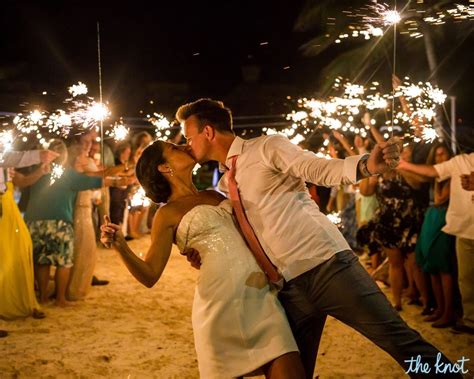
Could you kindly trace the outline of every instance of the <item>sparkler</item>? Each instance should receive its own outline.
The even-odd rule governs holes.
[[[391,8],[387,4],[378,2],[375,0],[372,3],[362,7],[349,9],[342,12],[347,19],[347,30],[339,34],[335,42],[339,44],[345,39],[354,38],[363,38],[367,41],[373,37],[381,37],[384,33],[384,27],[400,24],[400,33],[408,36],[411,38],[419,38],[423,36],[419,26],[423,23],[432,26],[443,25],[450,21],[457,23],[457,22],[474,20],[474,5],[455,4],[448,2],[440,8],[439,6],[426,7],[422,0],[411,6],[410,1],[401,13]],[[334,24],[336,19],[335,17],[328,17],[328,28]]]
[[[171,125],[168,119],[163,115],[155,112],[153,116],[147,115],[147,119],[154,127],[155,125],[155,131],[157,138],[160,138],[164,140],[167,140],[170,133],[169,129],[171,128]]]
[[[424,128],[422,132],[422,137],[425,141],[430,143],[434,141],[437,137],[438,139],[438,135],[435,129],[433,128]]]
[[[64,167],[55,163],[52,163],[52,168],[50,178],[50,185],[53,185],[57,180],[61,178],[64,172]]]
[[[122,141],[126,139],[129,133],[129,128],[128,128],[121,122],[114,125],[111,131],[106,131],[106,135],[107,135],[111,137],[116,141]]]
[[[0,161],[2,160],[1,157],[2,153],[6,152],[10,150],[11,150],[13,142],[13,131],[11,130],[6,130],[8,131],[4,131],[0,132]]]
[[[339,226],[341,224],[342,220],[339,212],[334,212],[326,215],[329,220],[335,225]]]
[[[77,84],[73,85],[68,88],[68,92],[73,96],[71,97],[76,97],[81,95],[85,95],[88,93],[88,89],[86,85],[83,83],[79,81]]]
[[[132,207],[138,207],[140,206],[147,207],[150,205],[150,201],[148,197],[147,197],[143,188],[141,187],[140,186],[131,198],[130,203],[131,208]]]
[[[395,97],[402,96],[406,97],[409,113],[394,108],[390,117],[385,123],[389,133],[384,134],[386,139],[392,135],[390,128],[395,127],[405,132],[406,136],[413,138],[410,128],[413,124],[422,129],[422,138],[427,141],[437,138],[432,125],[435,114],[435,109],[437,105],[445,100],[446,96],[442,90],[428,82],[413,83],[407,76],[394,94],[384,93],[380,90],[380,84],[375,81],[371,83],[366,87],[345,81],[337,77],[333,87],[335,91],[339,91],[340,96],[331,96],[326,99],[303,98],[296,101],[298,108],[287,115],[287,120],[292,122],[291,126],[279,132],[269,129],[264,131],[268,134],[281,133],[297,143],[310,132],[318,128],[324,130],[338,130],[343,133],[347,132],[359,135],[365,139],[371,126],[377,122],[372,118],[366,125],[357,126],[356,118],[368,110],[373,111],[383,110],[388,113],[391,109],[390,103]],[[322,149],[323,155],[329,142],[327,139]]]

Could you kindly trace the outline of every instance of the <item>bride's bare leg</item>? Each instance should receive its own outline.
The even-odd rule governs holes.
[[[263,367],[264,372],[267,379],[305,379],[305,373],[302,362],[300,356],[298,352],[291,352],[283,355],[277,358],[269,363]]]

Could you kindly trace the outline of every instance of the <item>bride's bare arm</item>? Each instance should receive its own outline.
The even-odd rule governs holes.
[[[118,225],[112,224],[107,220],[105,224],[101,226],[101,240],[104,245],[108,246],[112,245],[116,251],[118,251],[123,261],[130,272],[138,281],[150,289],[160,278],[168,261],[171,252],[173,240],[173,225],[169,223],[170,218],[166,216],[165,212],[158,211],[154,219],[151,234],[151,244],[147,253],[145,260],[140,259],[129,247]]]

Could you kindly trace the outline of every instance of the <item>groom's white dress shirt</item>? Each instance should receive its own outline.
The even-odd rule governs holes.
[[[355,183],[357,179],[357,166],[362,155],[349,157],[345,159],[329,159],[321,158],[292,144],[285,136],[273,135],[247,140],[236,137],[231,146],[227,156],[226,166],[230,167],[230,156],[239,155],[236,166],[236,179],[241,197],[248,219],[268,257],[287,281],[296,277],[328,260],[338,252],[351,248],[337,228],[319,209],[311,198],[304,182],[308,182],[329,187],[342,183]],[[219,189],[227,194],[227,180],[224,174],[219,183]]]

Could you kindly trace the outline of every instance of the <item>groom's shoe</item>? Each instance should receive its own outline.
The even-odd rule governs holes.
[[[101,280],[99,279],[95,276],[93,276],[92,281],[92,286],[101,286],[109,284],[109,281],[107,280]]]
[[[4,330],[0,330],[0,338],[6,337],[8,336],[8,332]]]

